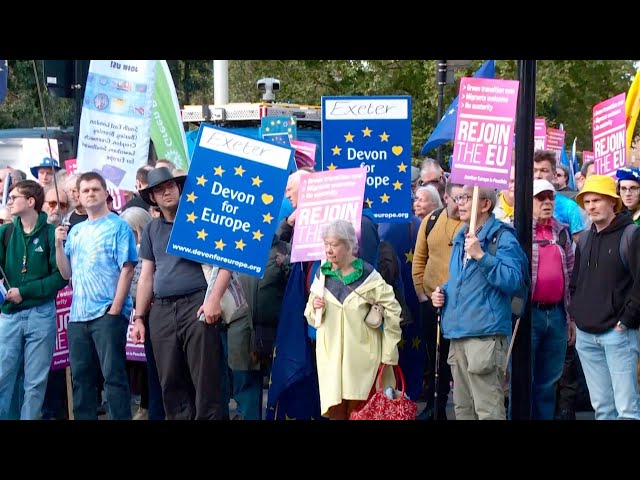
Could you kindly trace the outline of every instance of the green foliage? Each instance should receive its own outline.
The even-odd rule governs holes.
[[[276,101],[319,106],[322,96],[357,95],[409,95],[412,103],[412,149],[414,156],[418,156],[420,149],[437,123],[436,60],[229,60],[229,102],[260,102],[261,96],[255,82],[262,77],[274,77],[280,80],[281,88],[276,94]],[[537,62],[536,97],[537,117],[545,117],[549,126],[557,127],[562,122],[567,133],[567,145],[578,137],[578,150],[591,149],[592,105],[628,90],[635,73],[634,60],[542,60]],[[0,128],[31,127],[44,125],[31,60],[9,60],[9,97],[0,107]],[[168,60],[180,104],[213,104],[213,60]],[[73,101],[49,96],[42,82],[42,61],[36,61],[48,126],[71,126],[73,122]],[[484,60],[475,60],[469,68],[455,70],[455,84],[445,86],[443,108],[447,107],[457,95],[460,77],[472,75]],[[517,79],[517,62],[513,60],[498,60],[496,64],[496,78]],[[443,160],[449,157],[453,146],[451,142],[443,145]],[[433,150],[429,155],[435,157],[437,151]]]

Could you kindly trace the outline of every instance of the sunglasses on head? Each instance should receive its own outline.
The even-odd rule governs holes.
[[[48,204],[51,209],[53,209],[57,207],[58,206],[58,202],[56,201],[47,201],[46,203]],[[61,209],[65,209],[68,207],[68,203],[64,202],[60,202],[60,207]]]

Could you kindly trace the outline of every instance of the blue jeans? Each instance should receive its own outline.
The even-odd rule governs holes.
[[[20,419],[27,420],[40,419],[42,406],[46,389],[48,374],[55,346],[56,334],[56,316],[54,300],[44,304],[36,306],[8,315],[0,314],[0,416],[4,416],[9,412],[20,371],[24,368],[24,395],[21,408]]]
[[[262,375],[261,370],[233,370],[233,382],[234,398],[237,404],[237,408],[236,413],[244,420],[261,420]]]
[[[532,420],[554,420],[556,393],[556,385],[562,374],[567,346],[567,326],[564,308],[560,305],[550,310],[543,310],[533,307],[531,309],[532,324],[531,329],[531,356],[532,378]]]
[[[123,315],[104,315],[94,320],[83,322],[69,322],[67,329],[69,344],[70,363],[73,382],[73,408],[75,420],[97,420],[97,374],[99,368],[105,380],[104,385],[109,418],[116,420],[132,420],[130,389],[126,369],[126,354],[125,350],[128,321]]]
[[[640,395],[638,389],[637,371],[638,355],[638,331],[629,329],[622,332],[611,329],[605,332],[597,334],[588,333],[577,329],[576,349],[579,355],[583,368],[592,405],[595,411],[595,420],[633,419],[640,420]]]

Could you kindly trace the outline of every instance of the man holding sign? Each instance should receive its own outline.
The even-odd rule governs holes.
[[[496,219],[492,212],[496,204],[496,190],[484,187],[478,188],[477,216],[472,223],[472,196],[474,188],[467,185],[454,200],[458,204],[460,219],[466,223],[456,234],[449,266],[450,277],[445,284],[436,288],[432,295],[433,307],[442,308],[442,331],[445,338],[450,339],[450,349],[448,358],[454,383],[454,403],[456,419],[483,419],[506,420],[502,382],[507,358],[507,336],[511,334],[511,296],[524,290],[528,259],[517,242],[515,228]],[[496,242],[495,254],[489,253],[489,245]],[[475,223],[475,231],[469,232],[469,225]]]
[[[160,167],[151,171],[148,176],[148,187],[140,191],[142,198],[150,205],[159,207],[162,215],[146,225],[143,231],[140,249],[142,268],[137,288],[135,324],[131,334],[133,343],[144,343],[145,328],[149,327],[162,390],[164,408],[168,419],[223,419],[222,368],[222,341],[217,324],[221,313],[220,300],[231,278],[230,271],[221,268],[212,293],[205,302],[207,283],[200,263],[167,253],[167,247],[176,216],[180,197],[186,176],[173,177],[168,167]],[[206,322],[198,322],[198,317],[204,309]],[[145,319],[148,314],[148,322],[145,327]]]

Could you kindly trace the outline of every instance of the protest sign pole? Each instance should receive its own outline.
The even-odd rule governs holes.
[[[314,326],[316,329],[320,327],[322,321],[323,309],[315,309],[315,319]],[[324,298],[325,276],[320,269],[319,283],[321,290],[320,298]],[[326,258],[321,262],[321,265],[327,261]]]
[[[469,228],[469,232],[475,233],[477,220],[478,199],[479,195],[479,187],[475,184],[473,188],[472,201],[472,205],[470,221]],[[467,252],[466,258],[469,259],[470,257]]]
[[[65,370],[66,388],[68,415],[69,420],[74,420],[73,409],[72,383],[71,372],[70,367],[66,367]]]

